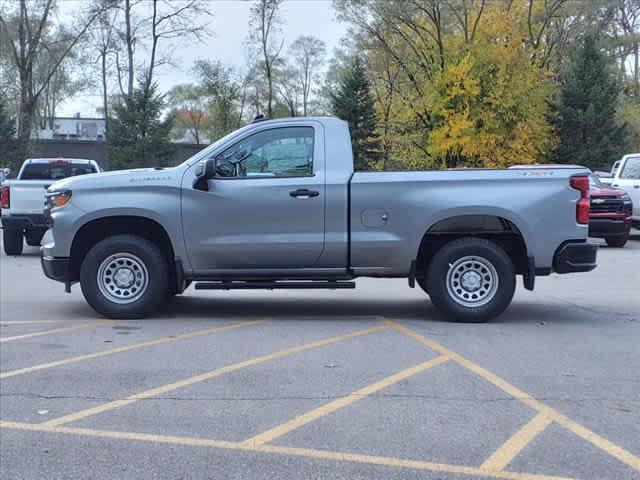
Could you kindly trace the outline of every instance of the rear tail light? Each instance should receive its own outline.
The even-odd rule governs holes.
[[[574,189],[580,191],[581,196],[576,205],[576,220],[578,224],[588,224],[589,220],[590,202],[590,195],[589,178],[585,174],[584,176],[572,176],[570,180],[570,186]]]
[[[6,209],[10,208],[10,191],[8,186],[5,186],[0,189],[0,208]]]

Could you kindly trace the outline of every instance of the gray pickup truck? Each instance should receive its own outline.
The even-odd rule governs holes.
[[[520,168],[504,170],[469,169],[452,171],[354,172],[348,124],[333,118],[306,118],[255,122],[230,134],[176,167],[112,172],[64,180],[49,187],[50,225],[41,246],[43,270],[48,277],[65,283],[67,292],[78,281],[89,304],[102,315],[113,318],[144,317],[158,309],[169,296],[181,293],[193,281],[196,289],[354,288],[356,277],[407,278],[409,286],[419,285],[448,319],[480,323],[501,314],[512,301],[517,275],[522,275],[525,289],[533,289],[536,275],[589,271],[596,267],[596,246],[587,242],[589,203],[589,171],[581,167]]]

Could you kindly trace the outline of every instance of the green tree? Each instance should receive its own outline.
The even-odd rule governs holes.
[[[361,59],[356,56],[340,81],[337,91],[331,93],[331,108],[334,115],[348,122],[351,136],[355,170],[369,170],[378,168],[377,164],[381,157],[380,144],[376,132],[376,123],[374,101],[371,91],[370,83]]]
[[[242,85],[238,80],[236,74],[232,68],[226,67],[220,62],[214,61],[200,60],[195,63],[193,71],[198,80],[197,84],[207,101],[206,116],[203,129],[208,135],[211,142],[240,127],[245,107],[245,96]]]
[[[4,98],[0,94],[0,151],[2,151],[3,162],[0,165],[1,168],[9,167],[14,173],[23,159],[19,158],[20,149],[18,147],[18,141],[16,137],[15,119],[10,116],[6,103]]]
[[[167,166],[171,161],[173,154],[173,147],[170,141],[170,135],[173,125],[173,116],[162,119],[163,98],[156,93],[157,87],[156,83],[149,84],[143,79],[131,96],[125,96],[122,102],[113,107],[113,116],[109,121],[109,128],[107,135],[108,154],[111,167],[115,169],[157,166]]]
[[[556,152],[557,162],[581,164],[591,168],[607,167],[624,152],[626,145],[626,125],[616,123],[616,108],[621,89],[614,67],[607,56],[600,49],[596,36],[588,33],[573,52],[567,69],[562,77],[562,83],[558,108],[557,131],[560,141]]]

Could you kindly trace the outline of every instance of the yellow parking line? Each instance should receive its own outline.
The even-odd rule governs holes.
[[[420,334],[391,320],[384,318],[387,324],[411,337],[443,355],[449,355],[452,360],[465,367],[515,398],[551,419],[610,455],[640,472],[640,458],[619,446],[574,421],[547,405],[541,402],[494,374],[449,349],[438,343]]]
[[[312,449],[266,445],[253,448],[247,448],[247,450],[270,453],[346,462],[350,462],[399,468],[403,468],[453,474],[459,474],[514,480],[573,480],[566,477],[541,475],[507,471],[493,472],[480,469],[476,467],[437,463],[418,460],[413,460],[381,456],[340,452]]]
[[[41,324],[58,323],[62,323],[66,321],[64,320],[35,320],[31,321],[0,321],[0,325],[11,325],[32,324]]]
[[[229,324],[213,328],[188,333],[172,337],[166,337],[111,349],[89,354],[64,359],[23,368],[0,373],[0,379],[7,378],[23,374],[88,360],[151,346],[165,344],[196,337],[209,335],[241,327],[258,324],[264,322],[264,320],[258,320]]]
[[[248,439],[242,443],[245,446],[258,446],[274,440],[302,426],[347,406],[359,400],[416,374],[441,364],[450,358],[443,355],[406,369],[367,386],[357,390],[347,396],[337,399],[301,415],[298,416],[289,421]]]
[[[263,355],[247,360],[220,368],[176,382],[148,390],[114,401],[44,422],[39,425],[45,426],[57,426],[128,405],[146,399],[165,394],[169,392],[231,372],[296,353],[359,336],[390,328],[385,324],[313,342],[298,346],[285,349],[269,354]]]
[[[0,338],[0,343],[3,343],[18,340],[53,334],[60,333],[69,332],[92,327],[106,325],[111,324],[116,322],[109,320],[101,320],[99,321],[84,323],[78,325],[60,328],[37,332],[26,334]]]
[[[480,468],[495,471],[499,471],[504,469],[526,446],[553,422],[546,414],[538,413],[532,420],[525,425],[508,440],[483,463]]]
[[[188,446],[214,448],[250,452],[268,453],[289,456],[373,465],[386,467],[454,474],[458,474],[510,480],[574,480],[567,477],[552,476],[505,471],[488,471],[475,467],[445,464],[380,456],[358,454],[312,449],[266,445],[248,446],[241,443],[198,438],[140,433],[98,430],[60,426],[56,427],[39,424],[29,424],[13,422],[0,421],[0,428],[60,434],[65,434],[122,440],[149,442],[153,443]]]

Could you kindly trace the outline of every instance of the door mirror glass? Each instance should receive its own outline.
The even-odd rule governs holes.
[[[203,191],[208,191],[208,180],[214,176],[215,170],[215,163],[214,159],[208,159],[200,162],[196,165],[195,174],[196,177],[193,185],[195,189]]]

